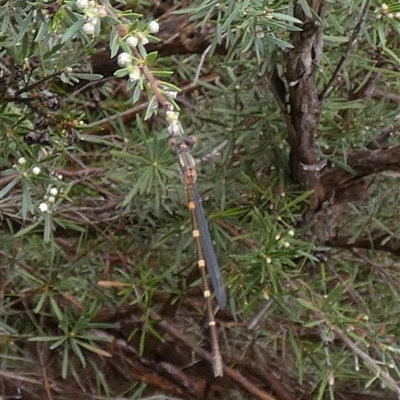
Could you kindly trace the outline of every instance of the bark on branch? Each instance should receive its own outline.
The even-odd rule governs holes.
[[[288,140],[290,148],[290,166],[292,178],[306,188],[312,187],[315,180],[315,168],[311,167],[318,164],[318,155],[316,151],[316,136],[321,110],[321,105],[318,95],[315,78],[316,72],[316,66],[322,54],[322,26],[320,22],[305,15],[301,7],[297,5],[294,17],[304,21],[301,32],[293,32],[291,42],[293,47],[286,56],[286,78],[289,91],[289,107],[287,120],[288,132]],[[319,12],[318,16],[322,17],[326,8],[325,2],[316,2],[315,9]]]

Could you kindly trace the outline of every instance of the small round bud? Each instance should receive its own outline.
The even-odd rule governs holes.
[[[17,80],[18,78],[18,80],[23,78],[25,74],[24,68],[20,65],[18,65],[18,64],[14,66],[14,75]]]
[[[138,39],[142,45],[145,45],[149,43],[149,41],[146,36],[139,32],[137,35]]]
[[[104,6],[100,5],[98,9],[98,10],[97,14],[98,18],[105,18],[107,16],[107,12]]]
[[[293,237],[295,234],[294,230],[289,230],[288,234],[290,234],[288,235]]]
[[[181,134],[181,132],[182,134],[180,125],[178,122],[174,122],[170,124],[167,129],[169,135],[172,136],[177,136]]]
[[[43,212],[43,213],[48,211],[49,209],[48,204],[46,203],[40,203],[39,208],[40,211]]]
[[[37,69],[39,67],[40,63],[40,61],[38,57],[37,56],[33,56],[28,59],[29,68],[32,70]]]
[[[90,24],[94,27],[96,27],[96,26],[100,21],[98,17],[93,17],[89,19],[88,22]]]
[[[328,376],[328,381],[330,386],[333,386],[335,382],[335,377],[332,371],[331,371]]]
[[[138,45],[138,39],[134,36],[130,36],[126,38],[126,43],[127,43],[129,47],[134,48]]]
[[[50,203],[54,203],[55,201],[55,197],[53,196],[49,196],[48,199],[49,204]]]
[[[57,96],[53,96],[48,98],[47,103],[48,108],[52,111],[55,111],[59,109],[61,105],[59,100]]]
[[[35,175],[39,175],[41,171],[40,167],[36,167],[38,166],[32,168],[32,173]]]
[[[149,32],[152,33],[158,33],[159,31],[159,23],[156,21],[151,21],[148,26]]]
[[[49,192],[52,196],[56,196],[58,193],[58,189],[54,187],[52,188],[51,188]]]
[[[29,132],[26,136],[25,134],[24,140],[27,144],[31,145],[40,143],[40,142],[42,135],[43,134],[33,131],[31,132]]]
[[[19,158],[17,162],[19,165],[23,165],[26,164],[26,159],[24,157],[20,157],[22,158]]]
[[[139,67],[136,64],[135,66],[131,66],[128,68],[129,72],[129,78],[131,81],[135,81],[139,80],[141,76],[141,72]]]
[[[94,25],[93,25],[89,22],[87,23],[85,23],[82,28],[84,33],[89,36],[94,34],[95,29]]]
[[[89,1],[87,0],[77,0],[76,2],[76,6],[80,9],[87,9],[89,6]]]
[[[129,54],[125,52],[124,52],[120,54],[119,55],[117,61],[119,66],[123,68],[128,66],[131,65],[132,61],[132,56]]]
[[[46,117],[42,115],[43,116],[40,116],[35,120],[34,125],[35,129],[39,130],[43,130],[47,128],[48,124],[47,118]]]

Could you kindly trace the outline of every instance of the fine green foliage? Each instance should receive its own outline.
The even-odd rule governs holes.
[[[0,387],[11,397],[27,371],[38,365],[29,382],[41,399],[79,398],[80,393],[103,399],[139,399],[168,389],[152,385],[151,373],[160,373],[156,358],[175,351],[180,355],[167,361],[182,374],[196,362],[189,359],[190,350],[166,332],[155,315],[161,315],[192,340],[207,347],[207,338],[202,331],[203,306],[189,211],[175,158],[167,146],[170,125],[165,110],[179,112],[179,132],[196,136],[199,144],[194,153],[199,169],[198,183],[229,297],[227,310],[218,326],[224,333],[223,358],[226,364],[244,373],[254,367],[254,377],[279,369],[282,381],[315,399],[345,398],[349,392],[400,394],[399,340],[400,280],[398,252],[381,248],[399,240],[398,172],[380,173],[370,182],[368,200],[334,208],[327,205],[310,219],[307,212],[312,191],[301,189],[291,181],[285,116],[267,85],[266,74],[275,70],[284,76],[286,54],[292,49],[291,34],[302,31],[292,1],[196,1],[171,15],[186,15],[201,28],[212,26],[213,34],[203,54],[162,56],[145,45],[159,45],[157,26],[141,16],[154,13],[151,2],[135,1],[133,6],[97,4],[95,10],[83,0],[58,3],[10,1],[0,4],[0,211],[1,233],[0,258]],[[399,54],[397,43],[400,31],[398,3],[372,3],[354,49],[350,54],[330,96],[324,100],[317,141],[318,151],[332,164],[351,174],[356,172],[347,162],[352,151],[366,149],[381,130],[398,124]],[[318,70],[317,85],[322,92],[340,61],[365,1],[330,1],[324,21],[324,50]],[[375,91],[368,99],[347,96],[362,91],[372,77],[379,75]],[[328,244],[340,231],[351,245],[334,247]],[[307,17],[316,13],[306,0],[295,2]],[[375,244],[363,249],[350,246],[364,236]],[[232,385],[223,398],[239,398],[242,392]],[[101,53],[101,59],[114,62],[111,74],[95,57]],[[183,96],[175,96],[188,82],[196,82]],[[387,142],[393,148],[400,144],[395,134]],[[208,375],[194,372],[194,381]],[[106,43],[110,52],[100,53]],[[372,241],[380,231],[379,243]]]

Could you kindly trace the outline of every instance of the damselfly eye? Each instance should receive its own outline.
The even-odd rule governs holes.
[[[171,138],[170,140],[169,138],[168,144],[169,148],[174,152],[175,152],[178,146],[178,145],[177,141],[178,142],[175,138]]]

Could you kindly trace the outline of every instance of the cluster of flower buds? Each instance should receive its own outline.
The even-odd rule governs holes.
[[[40,203],[38,207],[41,212],[44,213],[51,213],[52,209],[52,205],[56,202],[56,198],[59,193],[58,189],[55,187],[49,187],[44,197],[44,201]]]
[[[273,9],[265,8],[264,11],[264,17],[267,19],[272,20],[274,18],[273,13],[276,11]]]
[[[76,6],[84,13],[85,17],[85,23],[82,28],[85,34],[92,36],[99,31],[100,27],[100,19],[106,17],[107,13],[105,7],[102,5],[97,4],[97,2],[93,0],[76,0]]]
[[[275,241],[277,242],[278,248],[288,248],[291,246],[290,239],[291,237],[292,239],[295,235],[295,231],[292,229],[290,229],[287,233],[286,239],[279,234],[275,235]],[[266,259],[267,264],[271,264],[273,262],[273,258],[272,257],[268,255],[269,256],[265,256],[265,261]]]
[[[119,66],[122,68],[126,69],[127,72],[129,76],[130,81],[135,81],[139,80],[141,76],[141,72],[139,66],[138,66],[136,61],[129,53],[123,52],[119,54],[117,61]]]
[[[390,6],[389,6],[385,3],[383,3],[380,8],[379,7],[376,11],[376,17],[377,19],[381,19],[382,17],[386,17],[390,19],[397,18],[395,19],[400,19],[400,12],[393,12],[396,10],[392,10]],[[395,8],[398,9],[397,5],[396,4]]]
[[[138,31],[135,32],[126,37],[125,40],[129,47],[133,49],[134,48],[136,48],[139,43],[140,43],[145,46],[148,42],[149,44],[149,39],[147,38],[146,33],[153,34],[158,33],[159,29],[159,23],[156,21],[152,21],[148,24],[147,28],[147,32],[146,29],[144,32]]]
[[[28,176],[29,174],[38,176],[41,172],[41,168],[37,166],[32,167],[27,166],[27,161],[25,157],[20,157],[17,161],[17,163],[13,165],[13,168],[19,171],[20,174],[24,176]]]
[[[146,45],[149,41],[147,34],[157,33],[159,30],[159,25],[157,21],[153,21],[148,24],[146,31],[136,31],[131,33],[125,37],[125,41],[129,48],[134,49],[139,45],[137,44]],[[141,77],[141,71],[137,61],[129,52],[123,52],[119,54],[117,61],[121,68],[125,69],[130,81],[134,82],[138,81]]]

